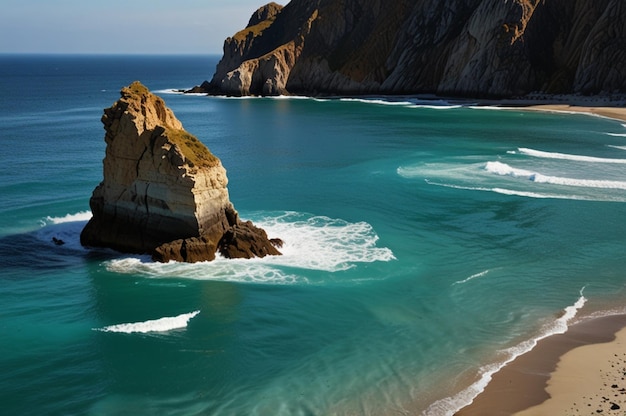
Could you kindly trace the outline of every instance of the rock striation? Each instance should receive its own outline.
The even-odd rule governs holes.
[[[291,0],[284,8],[272,2],[255,12],[247,27],[224,42],[224,54],[210,82],[205,81],[196,91],[230,95],[329,94],[346,95],[369,94],[434,94],[452,96],[493,97],[513,97],[535,92],[554,94],[597,94],[626,93],[626,3],[622,0],[397,0],[391,3],[380,0]]]
[[[128,253],[150,253],[155,260],[166,262],[172,260],[190,262],[213,260],[217,251],[227,257],[249,257],[280,254],[263,230],[247,222],[242,222],[229,199],[226,172],[220,161],[195,137],[184,130],[181,123],[160,97],[154,95],[138,81],[121,90],[121,98],[109,108],[105,109],[102,119],[105,131],[106,153],[103,163],[103,181],[96,187],[90,200],[93,216],[81,233],[81,245],[93,247],[105,247]],[[229,250],[231,246],[242,247],[238,250]]]

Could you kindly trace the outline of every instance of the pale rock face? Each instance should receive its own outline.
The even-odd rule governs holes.
[[[152,94],[142,85],[137,82],[121,90],[121,99],[105,111],[102,121],[106,131],[105,140],[107,144],[102,183],[95,188],[90,203],[93,216],[81,234],[81,243],[86,246],[107,247],[123,252],[140,253],[154,253],[158,246],[175,240],[203,237],[193,241],[196,251],[209,253],[204,260],[212,260],[224,233],[239,223],[238,215],[229,199],[226,172],[218,158],[214,156],[195,137],[184,131],[182,125],[159,97]],[[185,260],[172,254],[166,259]],[[199,250],[199,243],[207,246]]]

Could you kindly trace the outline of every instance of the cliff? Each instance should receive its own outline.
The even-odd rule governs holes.
[[[284,8],[272,3],[256,11],[247,28],[224,41],[224,54],[212,79],[197,89],[211,93],[234,95],[323,94],[409,94],[426,93],[453,96],[494,97],[520,96],[532,92],[575,94],[626,93],[626,4],[621,0],[398,0],[390,3],[379,0],[292,0]]]
[[[138,81],[121,90],[121,98],[104,112],[102,119],[105,131],[106,153],[103,163],[103,181],[96,187],[90,200],[93,216],[81,233],[81,243],[86,246],[105,247],[128,253],[151,253],[156,260],[198,261],[212,260],[218,250],[227,257],[248,257],[280,254],[268,239],[264,231],[239,220],[238,214],[229,199],[226,172],[220,161],[195,137],[184,130],[182,124],[160,98],[152,94]],[[246,248],[235,252],[228,248],[238,245]],[[233,238],[233,234],[244,239]]]

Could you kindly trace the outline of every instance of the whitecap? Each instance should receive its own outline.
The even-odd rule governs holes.
[[[626,150],[626,146],[609,145],[607,146],[609,147],[621,150]]]
[[[604,180],[579,179],[560,177],[544,175],[540,173],[512,167],[507,164],[497,161],[493,162],[488,162],[485,166],[485,170],[491,173],[502,176],[510,176],[510,177],[526,179],[536,183],[569,186],[590,188],[615,189],[626,190],[626,182],[622,181]]]
[[[626,133],[606,133],[606,135],[607,135],[615,137],[626,137]]]
[[[453,415],[461,409],[471,404],[476,397],[485,389],[491,380],[494,374],[513,361],[518,357],[532,350],[537,344],[541,340],[550,336],[565,333],[568,329],[570,324],[576,316],[578,312],[585,304],[587,300],[583,294],[585,288],[580,289],[580,296],[574,304],[566,307],[559,318],[544,325],[536,336],[499,352],[503,358],[499,361],[484,365],[479,370],[479,379],[474,383],[454,396],[445,398],[437,401],[430,405],[428,409],[424,412],[424,415],[433,416]]]
[[[525,155],[539,158],[556,159],[575,161],[585,162],[592,163],[603,163],[622,164],[626,164],[626,159],[620,159],[604,158],[580,155],[576,155],[552,152],[547,152],[533,149],[525,148],[519,148],[518,150],[520,153]]]
[[[54,217],[48,216],[42,221],[42,225],[51,224],[59,224],[73,222],[87,221],[91,219],[92,215],[91,211],[82,211],[73,214],[69,214],[69,213],[62,217]]]
[[[93,330],[105,332],[129,333],[141,333],[164,332],[187,327],[189,321],[194,317],[200,313],[200,310],[172,317],[167,317],[141,322],[117,324]]]
[[[66,249],[81,250],[85,250],[80,243],[80,234],[86,223],[92,216],[91,211],[83,211],[59,217],[48,216],[40,221],[41,228],[33,234],[40,240],[46,242],[54,242]]]

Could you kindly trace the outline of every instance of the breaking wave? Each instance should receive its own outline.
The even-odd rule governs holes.
[[[86,223],[92,216],[91,211],[82,211],[74,214],[68,214],[62,217],[57,217],[47,216],[40,221],[41,228],[35,232],[36,237],[41,240],[46,242],[55,241],[67,248],[78,250],[83,250],[79,236]]]
[[[532,149],[524,148],[519,148],[518,151],[522,154],[533,157],[576,161],[594,163],[605,163],[622,164],[626,164],[626,159],[619,159],[603,158],[579,155],[575,155],[559,153],[541,151]]]
[[[498,175],[526,179],[536,183],[581,187],[591,188],[614,189],[626,190],[626,182],[622,181],[582,179],[577,179],[553,176],[544,175],[540,173],[518,168],[514,168],[504,163],[496,161],[497,162],[488,162],[485,166],[485,171]]]
[[[164,332],[187,327],[189,321],[194,317],[200,313],[200,311],[195,311],[193,312],[172,317],[165,317],[158,319],[141,322],[131,323],[126,323],[108,326],[103,328],[95,329],[96,330],[104,332],[131,333],[141,333]]]
[[[280,237],[285,243],[281,249],[282,255],[250,259],[226,259],[218,256],[214,261],[189,264],[173,262],[165,263],[155,263],[146,258],[136,257],[113,260],[106,263],[106,268],[112,272],[128,274],[138,274],[151,277],[174,277],[204,280],[215,280],[239,282],[284,284],[299,283],[309,283],[308,279],[302,275],[301,270],[312,270],[332,273],[348,270],[360,263],[385,262],[396,259],[390,249],[376,246],[379,238],[369,223],[363,222],[352,223],[338,219],[293,212],[287,212],[272,216],[263,216],[253,220],[257,225],[265,230],[270,237]]]
[[[513,361],[518,357],[534,349],[539,341],[550,336],[565,333],[576,316],[578,312],[585,304],[587,300],[583,294],[585,288],[580,289],[580,296],[574,304],[566,307],[560,317],[554,321],[545,324],[539,332],[537,336],[522,342],[512,347],[499,351],[503,358],[499,361],[485,365],[479,369],[477,381],[456,395],[442,399],[431,404],[424,414],[430,416],[454,415],[458,411],[464,407],[472,403],[475,398],[485,389],[491,380],[494,374]]]

